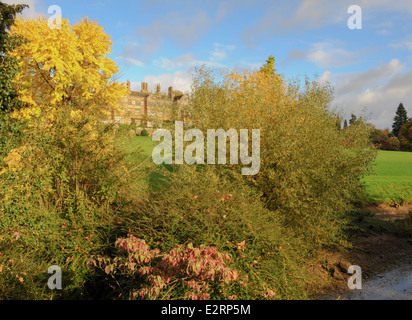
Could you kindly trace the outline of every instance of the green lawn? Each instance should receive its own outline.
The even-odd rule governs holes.
[[[408,202],[412,202],[412,152],[379,151],[376,161],[375,174],[365,178],[366,186],[366,190],[368,194],[368,201],[379,203]]]
[[[132,157],[136,157],[141,159],[135,159],[137,160],[141,160],[142,158],[146,158],[152,155],[153,148],[158,144],[158,142],[154,142],[152,141],[152,137],[148,136],[149,137],[137,136],[126,136],[121,140],[122,144],[122,147],[127,151],[137,153],[132,155]]]
[[[152,156],[152,152],[154,148],[159,142],[153,142],[150,136],[146,137],[140,136],[125,136],[120,140],[121,146],[129,155],[127,160],[131,162],[131,163],[140,164],[144,163],[149,164],[151,161],[153,164]],[[140,181],[143,185],[147,183],[150,187],[155,189],[160,186],[166,181],[164,176],[160,173],[156,171],[152,171],[147,178],[148,179],[144,178]],[[171,171],[173,170],[173,166],[164,164],[162,166]]]

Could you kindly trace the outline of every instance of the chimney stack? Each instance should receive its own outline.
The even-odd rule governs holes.
[[[168,95],[169,99],[173,99],[173,87],[169,87],[168,91]]]
[[[127,80],[127,88],[130,92],[131,90],[131,85],[130,80]]]
[[[161,86],[162,85],[158,84],[156,86],[156,93],[157,95],[161,95]]]
[[[142,82],[141,88],[141,92],[143,93],[147,93],[148,91],[148,84],[144,82]]]

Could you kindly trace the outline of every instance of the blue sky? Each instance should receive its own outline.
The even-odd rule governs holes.
[[[412,117],[412,0],[299,0],[281,1],[237,0],[215,1],[154,0],[150,1],[114,0],[61,1],[55,0],[7,0],[6,3],[27,3],[31,7],[24,15],[31,18],[40,15],[51,16],[46,12],[50,5],[59,5],[62,9],[62,16],[73,22],[85,16],[98,21],[112,37],[113,47],[111,58],[117,62],[120,70],[120,80],[125,81],[130,79],[135,90],[140,90],[141,81],[148,82],[150,90],[159,82],[164,92],[170,86],[182,91],[189,91],[194,67],[205,64],[219,72],[223,69],[258,69],[270,55],[276,56],[276,68],[287,77],[319,75],[319,81],[329,81],[335,88],[335,105],[343,111],[348,119],[351,113],[367,116],[379,129],[391,127],[396,108],[402,101]],[[352,14],[348,13],[349,5],[357,4],[362,10],[362,29],[351,30],[347,23]]]

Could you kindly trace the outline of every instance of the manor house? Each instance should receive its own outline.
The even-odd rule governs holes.
[[[113,114],[112,117],[115,122],[121,124],[135,124],[139,126],[147,128],[162,127],[164,121],[185,121],[185,112],[188,102],[188,96],[179,91],[175,91],[173,87],[169,87],[166,94],[162,93],[160,85],[157,85],[155,92],[150,92],[148,89],[148,83],[142,82],[140,92],[131,90],[130,80],[127,81],[127,86],[130,92],[131,92],[129,96],[125,97],[121,103],[124,106],[122,114]]]

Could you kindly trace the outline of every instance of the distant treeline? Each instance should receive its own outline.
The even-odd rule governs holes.
[[[401,151],[407,151],[412,152],[412,118],[408,117],[407,111],[403,104],[404,103],[400,103],[397,109],[395,116],[393,120],[392,131],[389,128],[381,130],[374,127],[371,132],[370,137],[371,142],[380,150]],[[362,118],[357,119],[356,115],[352,114],[348,124],[347,120],[344,120],[343,128],[345,129],[359,121],[362,121]]]

